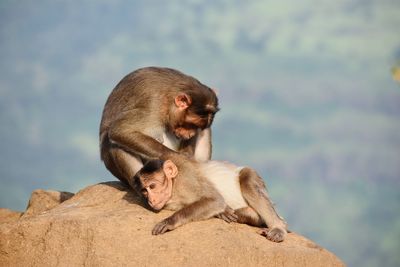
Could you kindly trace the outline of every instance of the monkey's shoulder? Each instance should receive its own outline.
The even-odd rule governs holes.
[[[200,191],[195,189],[199,189],[201,188],[192,187],[193,190],[188,191],[176,190],[172,191],[174,192],[170,200],[166,203],[165,208],[165,209],[175,211],[179,210],[193,203],[201,198],[202,196]]]

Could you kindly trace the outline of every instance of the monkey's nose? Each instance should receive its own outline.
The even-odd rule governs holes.
[[[156,210],[157,211],[161,210],[162,209],[162,205],[161,207],[160,203],[156,203],[152,202],[154,203],[149,203],[152,209]]]

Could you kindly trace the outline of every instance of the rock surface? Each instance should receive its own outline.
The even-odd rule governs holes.
[[[88,187],[75,194],[63,192],[37,190],[33,193],[27,211],[23,214],[0,208],[0,266],[297,266],[345,266],[336,256],[307,239],[291,232],[283,243],[273,243],[256,233],[257,228],[235,223],[230,224],[218,219],[190,223],[163,235],[151,236],[152,227],[158,222],[172,213],[167,210],[156,213],[147,210],[136,196],[122,184],[118,182],[109,182]]]
[[[32,192],[31,197],[28,204],[27,210],[23,213],[22,218],[34,215],[39,214],[52,208],[55,207],[66,200],[70,198],[75,194],[67,192],[62,192],[50,190],[43,190],[39,189]]]
[[[18,220],[23,214],[22,212],[18,212],[3,208],[0,208],[0,224],[8,222],[10,222]]]

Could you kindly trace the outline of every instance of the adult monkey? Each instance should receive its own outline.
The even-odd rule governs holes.
[[[211,126],[215,114],[218,110],[218,100],[214,91],[194,78],[173,69],[154,67],[148,67],[134,71],[123,78],[112,91],[105,105],[100,126],[100,143],[101,157],[107,169],[120,180],[131,185],[133,176],[140,170],[145,162],[151,159],[168,159],[169,155],[180,152],[199,161],[205,161],[211,158]]]

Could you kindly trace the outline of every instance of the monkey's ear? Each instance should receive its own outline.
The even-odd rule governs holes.
[[[179,108],[183,110],[187,109],[190,105],[191,105],[192,101],[191,97],[186,94],[182,93],[175,97],[175,105]]]
[[[163,165],[163,170],[165,174],[168,178],[174,178],[176,177],[178,173],[178,169],[176,165],[170,160],[166,160]]]

